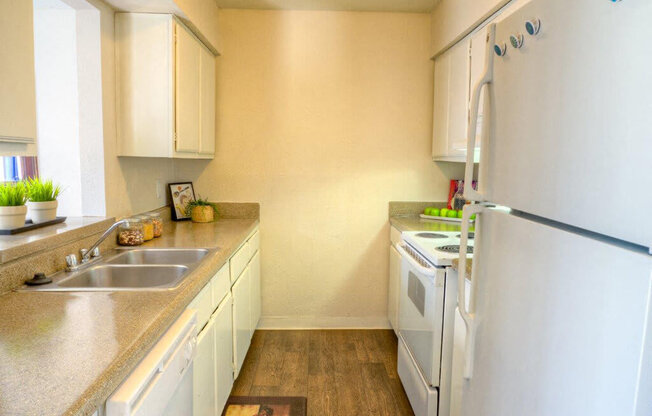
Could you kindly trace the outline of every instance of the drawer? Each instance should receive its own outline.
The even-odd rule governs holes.
[[[428,386],[426,382],[421,375],[411,355],[400,336],[399,335],[398,349],[397,370],[399,377],[415,415],[432,416],[436,416],[438,399],[437,394],[437,389]]]
[[[245,242],[231,258],[229,262],[230,268],[230,277],[231,283],[235,282],[245,268],[249,261],[250,257],[250,252],[248,242]]]
[[[205,326],[209,319],[213,311],[212,292],[212,286],[210,282],[204,286],[204,287],[188,306],[187,309],[195,309],[197,312],[197,325],[198,333]]]
[[[392,245],[397,246],[401,241],[401,231],[400,231],[396,228],[392,226],[390,228],[390,240],[392,244]]]
[[[227,263],[220,269],[212,279],[211,283],[212,287],[212,310],[215,310],[222,300],[226,297],[230,290],[231,284],[230,277],[229,264]]]
[[[259,250],[260,244],[260,236],[258,231],[256,231],[251,237],[248,242],[249,246],[250,256],[250,258],[254,256],[257,251]]]

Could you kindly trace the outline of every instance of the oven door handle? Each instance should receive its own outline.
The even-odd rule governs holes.
[[[436,268],[420,264],[415,255],[407,251],[404,244],[398,244],[397,249],[403,258],[407,259],[411,266],[418,270],[421,274],[434,277],[437,271]],[[426,260],[420,259],[421,260],[425,262]]]

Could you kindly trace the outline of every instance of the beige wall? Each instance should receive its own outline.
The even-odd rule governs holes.
[[[222,10],[220,21],[224,55],[218,58],[217,155],[212,163],[178,162],[179,175],[194,179],[198,193],[219,201],[260,201],[261,219],[264,326],[386,326],[389,233],[387,215],[390,200],[444,200],[447,195],[447,179],[431,160],[432,68],[429,51],[430,16],[426,14],[398,14],[341,12]]]
[[[212,47],[214,53],[222,54],[222,46],[219,28],[219,10],[215,0],[174,0],[177,5],[185,14],[189,20],[184,20],[188,25],[192,26],[199,38],[210,47]]]
[[[450,46],[472,31],[476,26],[494,13],[511,0],[441,0],[435,7],[431,15],[431,43],[430,56],[436,55],[446,48]]]

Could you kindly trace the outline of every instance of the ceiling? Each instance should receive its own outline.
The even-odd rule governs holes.
[[[417,12],[419,13],[431,11],[439,0],[215,0],[220,8],[237,9],[265,9],[288,10],[326,10],[349,11],[370,11],[393,12]]]

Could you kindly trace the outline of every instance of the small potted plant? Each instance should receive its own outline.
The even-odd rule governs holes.
[[[27,194],[26,186],[22,181],[15,183],[10,183],[0,184],[0,229],[7,230],[18,228],[24,226],[27,210],[26,204]]]
[[[61,191],[61,187],[58,185],[55,186],[51,180],[44,181],[39,178],[31,178],[26,181],[28,200],[27,204],[29,209],[31,219],[33,223],[40,223],[55,220],[58,204],[57,198]]]
[[[199,198],[193,201],[189,202],[186,206],[186,215],[190,216],[192,221],[198,223],[205,223],[214,221],[217,214],[217,209],[216,204],[209,202],[205,199]]]

